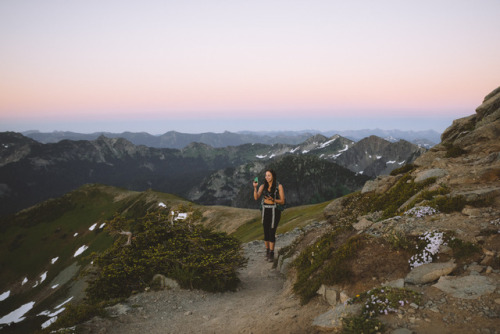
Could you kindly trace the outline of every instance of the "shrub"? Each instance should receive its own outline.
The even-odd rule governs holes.
[[[395,169],[391,171],[390,175],[392,176],[396,176],[396,175],[408,173],[416,169],[416,167],[415,165],[410,163],[411,164],[406,164],[401,167]]]
[[[458,157],[467,153],[467,151],[457,146],[451,145],[447,145],[446,148],[447,150],[445,156],[447,158],[453,158]]]
[[[107,224],[108,230],[121,229],[125,226],[132,226],[133,239],[131,245],[124,246],[126,238],[121,235],[110,248],[99,255],[93,254],[95,279],[90,281],[87,290],[90,300],[97,301],[110,298],[127,297],[134,291],[139,291],[148,286],[152,279],[153,275],[159,273],[176,280],[184,288],[195,288],[210,291],[217,291],[234,290],[238,284],[237,269],[245,265],[247,260],[242,256],[240,241],[224,233],[212,231],[202,226],[183,221],[171,222],[166,215],[160,212],[149,213],[137,221],[127,221],[122,217],[116,217]]]

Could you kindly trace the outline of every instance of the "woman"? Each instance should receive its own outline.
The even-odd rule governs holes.
[[[281,212],[276,204],[285,205],[285,196],[283,186],[276,181],[276,174],[274,170],[270,169],[265,171],[265,178],[266,182],[257,189],[258,182],[254,181],[253,185],[254,189],[254,199],[257,200],[263,195],[262,206],[262,220],[264,231],[264,236],[266,251],[266,257],[268,261],[273,262],[274,260],[275,236],[277,227],[281,217]]]

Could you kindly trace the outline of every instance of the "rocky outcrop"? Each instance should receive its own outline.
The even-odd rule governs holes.
[[[476,262],[462,262],[458,264],[451,249],[445,245],[427,245],[425,252],[434,254],[436,262],[420,264],[397,280],[398,286],[420,291],[426,303],[424,307],[415,305],[398,312],[398,318],[403,319],[410,314],[406,328],[398,328],[399,320],[391,323],[394,332],[411,328],[410,332],[427,333],[425,327],[414,322],[416,317],[425,318],[426,309],[441,315],[446,308],[451,316],[432,320],[433,324],[447,330],[453,327],[462,331],[467,321],[455,316],[463,311],[476,310],[492,320],[499,309],[498,289],[500,285],[500,269],[498,265],[500,248],[500,137],[500,86],[485,97],[475,114],[455,121],[442,135],[442,142],[414,160],[414,168],[410,170],[410,182],[429,185],[401,205],[397,214],[383,221],[377,213],[364,214],[355,207],[346,208],[350,201],[345,198],[335,199],[324,210],[325,217],[334,225],[350,224],[356,232],[398,241],[405,237],[420,237],[430,231],[440,231],[448,233],[465,242],[469,242],[483,249]],[[433,212],[429,213],[424,210],[429,197],[416,204],[417,196],[427,190],[426,196],[439,189],[444,190],[445,195],[432,195],[431,200],[439,196],[467,203],[463,209],[452,209],[446,213]],[[380,176],[364,184],[361,194],[379,196],[392,191],[402,176]],[[331,311],[318,317],[314,325],[320,324],[322,329],[340,329],[338,317]],[[326,294],[327,288],[320,291],[323,300],[330,301],[332,293]],[[402,214],[411,203],[417,209],[411,214]],[[459,303],[458,307],[449,301],[458,299],[471,301]],[[486,320],[480,326],[491,327],[492,321]],[[435,298],[436,291],[441,291],[440,299]],[[480,306],[487,301],[488,307]],[[339,290],[346,288],[340,285]]]

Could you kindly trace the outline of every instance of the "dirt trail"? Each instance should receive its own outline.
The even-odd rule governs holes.
[[[248,265],[240,271],[241,284],[238,291],[213,294],[197,290],[172,290],[142,293],[130,297],[126,303],[116,305],[112,310],[115,316],[110,319],[95,318],[81,327],[82,332],[95,333],[135,333],[139,334],[172,333],[315,333],[311,326],[313,318],[329,309],[327,305],[317,302],[311,302],[306,307],[300,306],[299,299],[292,294],[290,285],[278,270],[272,268],[272,263],[266,261],[263,241],[255,241],[244,245],[245,255],[248,259]],[[297,235],[287,234],[278,236],[277,245],[283,247],[291,243]]]

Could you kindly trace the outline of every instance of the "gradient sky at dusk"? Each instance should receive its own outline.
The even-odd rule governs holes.
[[[109,131],[142,131],[159,134],[172,130],[195,133],[249,130],[336,130],[371,128],[414,130],[431,129],[442,131],[455,119],[473,114],[485,95],[500,85],[500,0],[429,0],[411,1],[389,0],[374,1],[296,0],[225,0],[140,1],[94,0],[79,1],[55,0],[1,0],[0,5],[0,131],[65,130],[80,132]]]

